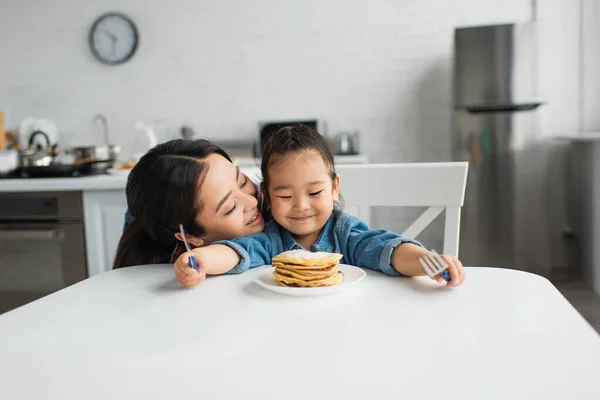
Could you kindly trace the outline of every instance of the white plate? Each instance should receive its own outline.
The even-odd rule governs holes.
[[[292,296],[320,296],[332,294],[348,288],[353,284],[362,281],[366,275],[365,271],[357,267],[344,264],[339,264],[339,269],[344,275],[344,279],[342,283],[333,286],[319,287],[285,287],[277,285],[274,278],[273,273],[274,268],[269,265],[265,269],[260,271],[254,281],[258,284],[266,289],[280,294]]]

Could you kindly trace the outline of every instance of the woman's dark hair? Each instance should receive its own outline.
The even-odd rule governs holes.
[[[178,140],[165,142],[156,146],[143,156],[129,174],[126,189],[127,203],[133,219],[125,229],[118,246],[113,268],[120,268],[134,265],[164,263],[169,263],[173,252],[178,242],[174,235],[179,229],[179,223],[183,224],[186,233],[201,237],[205,232],[196,219],[199,205],[196,201],[201,182],[206,173],[206,164],[202,161],[211,154],[216,153],[231,161],[226,152],[208,140]]]
[[[268,169],[272,166],[283,161],[286,155],[308,151],[316,151],[322,158],[330,170],[332,180],[336,178],[337,174],[335,170],[334,158],[329,145],[326,139],[312,128],[302,124],[293,124],[295,125],[284,126],[273,133],[269,135],[262,148],[261,172],[263,177],[262,186],[262,191],[266,200],[270,203],[268,191],[269,179]]]

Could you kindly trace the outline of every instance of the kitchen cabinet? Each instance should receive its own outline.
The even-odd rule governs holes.
[[[127,208],[125,192],[124,188],[122,189],[111,189],[96,191],[83,191],[83,198],[86,244],[86,253],[89,277],[100,273],[111,269],[122,232],[124,224],[124,218]]]

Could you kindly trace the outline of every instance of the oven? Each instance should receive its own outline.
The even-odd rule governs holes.
[[[0,314],[45,296],[87,278],[86,255],[84,233],[82,197],[81,192],[29,192],[25,193],[0,193]]]

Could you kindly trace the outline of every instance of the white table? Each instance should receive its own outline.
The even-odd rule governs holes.
[[[463,287],[453,290],[440,289],[427,279],[396,279],[373,273],[350,290],[326,297],[296,298],[273,294],[252,283],[257,270],[242,275],[211,278],[192,290],[182,288],[175,282],[170,265],[136,267],[104,273],[16,310],[0,316],[0,399],[327,399],[410,399],[414,398],[487,399],[600,399],[600,337],[546,279],[526,273],[502,269],[470,268]]]

